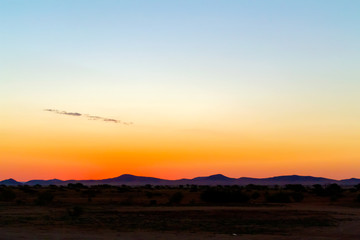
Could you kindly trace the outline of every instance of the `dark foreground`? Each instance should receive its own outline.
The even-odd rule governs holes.
[[[51,186],[47,187],[0,187],[0,239],[169,239],[323,239],[360,239],[360,204],[357,197],[359,192],[357,188],[341,189],[336,192],[326,192],[325,188],[320,193],[311,188],[305,188],[298,186],[288,186],[288,188],[264,188],[259,186],[237,187],[206,187],[184,186],[178,188],[156,187],[151,186],[130,188],[126,186],[119,187],[105,186],[88,187],[71,185],[66,187]]]

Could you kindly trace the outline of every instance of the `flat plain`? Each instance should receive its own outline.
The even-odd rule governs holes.
[[[147,186],[137,187],[104,185],[88,187],[80,184],[72,184],[68,186],[1,186],[0,205],[0,239],[161,239],[266,239],[312,239],[316,240],[345,239],[360,239],[360,204],[358,197],[360,193],[358,186],[345,188],[335,185],[321,187],[317,186],[305,187],[298,185],[290,185],[282,187],[270,187],[250,185],[245,187],[237,186],[181,186],[177,187],[157,186]]]

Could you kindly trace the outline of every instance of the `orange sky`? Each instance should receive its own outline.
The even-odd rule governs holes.
[[[52,1],[40,0],[36,1],[0,1],[0,23],[4,23],[0,40],[0,179],[13,178],[22,181],[38,178],[78,179],[115,177],[125,173],[172,179],[222,173],[230,177],[266,177],[289,174],[312,175],[338,179],[355,177],[360,178],[360,31],[359,1],[210,1]]]
[[[93,121],[77,117],[51,113],[40,110],[29,117],[30,112],[13,114],[18,117],[9,117],[1,129],[2,135],[1,157],[3,178],[15,178],[19,180],[28,180],[34,178],[84,179],[89,178],[97,179],[117,176],[126,173],[172,179],[221,173],[231,177],[267,177],[276,175],[291,174],[313,175],[336,178],[356,177],[359,164],[357,158],[360,154],[357,140],[358,133],[332,129],[299,129],[295,132],[287,127],[257,125],[230,129],[229,126],[218,126],[211,129],[202,128],[186,129],[187,126],[145,126],[140,123],[128,126],[109,122]]]

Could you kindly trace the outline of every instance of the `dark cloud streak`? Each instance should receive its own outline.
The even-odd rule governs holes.
[[[54,112],[54,113],[66,115],[75,116],[82,116],[82,114],[75,112],[71,112],[61,111],[53,109],[45,109],[44,111]]]
[[[105,118],[103,117],[86,114],[83,114],[75,112],[70,112],[62,111],[54,109],[44,109],[44,111],[51,112],[58,114],[73,116],[79,117],[80,116],[85,117],[89,120],[96,120],[108,122],[111,122],[119,124],[127,125],[128,126],[134,124],[131,122],[125,122],[120,120],[109,118]]]

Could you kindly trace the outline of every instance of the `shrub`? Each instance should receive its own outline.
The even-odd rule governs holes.
[[[177,192],[175,193],[170,197],[169,202],[171,204],[178,204],[182,201],[183,197],[184,197],[182,192]]]
[[[3,201],[8,202],[13,201],[16,197],[16,195],[14,191],[10,189],[5,188],[1,188],[3,189],[0,189],[0,201]]]
[[[152,189],[154,187],[150,184],[147,184],[143,187],[146,189]]]
[[[39,205],[46,205],[52,202],[54,198],[54,196],[52,192],[50,191],[43,191],[45,192],[40,192],[38,195],[37,199],[36,200],[36,204]]]
[[[221,188],[217,188],[213,187],[207,189],[201,193],[201,199],[206,202],[219,203],[244,203],[249,201],[249,197],[240,190],[242,189],[237,189]]]
[[[313,190],[312,188],[313,193],[317,195],[318,196],[323,196],[325,195],[325,191],[323,187],[321,187],[323,186],[319,184],[315,184],[314,186],[313,184]]]
[[[19,186],[19,189],[25,193],[30,194],[35,194],[38,192],[32,188],[28,185],[22,185],[24,186]]]
[[[304,194],[300,192],[295,192],[291,194],[292,199],[296,202],[300,202],[303,201],[304,197]]]
[[[73,189],[77,191],[80,191],[80,189],[88,188],[88,187],[81,183],[70,183],[66,186],[70,189]]]
[[[198,190],[198,186],[196,185],[191,185],[190,188],[190,192],[197,192]]]
[[[291,202],[290,195],[287,193],[281,191],[271,194],[267,194],[266,197],[266,201],[272,203],[287,203]]]
[[[288,190],[294,191],[297,192],[305,192],[306,190],[306,189],[303,185],[299,184],[287,184],[286,186],[285,184],[285,189]]]
[[[122,185],[118,187],[117,188],[117,192],[120,193],[130,192],[131,191],[131,187],[126,185]]]
[[[268,186],[262,185],[249,184],[244,187],[248,190],[268,190],[269,188]]]
[[[330,196],[330,200],[333,201],[337,201],[342,195],[343,190],[339,185],[334,183],[335,184],[331,184],[327,186],[326,185],[325,192],[326,196]]]

